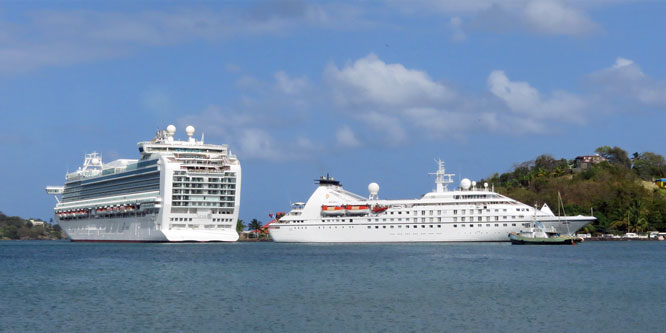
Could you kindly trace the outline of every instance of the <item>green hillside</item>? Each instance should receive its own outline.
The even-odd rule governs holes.
[[[61,239],[66,237],[58,225],[53,226],[42,221],[35,221],[35,223],[16,216],[7,216],[0,211],[0,240],[31,240],[54,239]]]
[[[567,215],[588,214],[592,213],[599,220],[582,230],[594,233],[609,233],[640,232],[656,230],[666,231],[666,189],[658,188],[653,181],[666,176],[666,163],[663,156],[650,152],[634,153],[630,158],[625,150],[617,147],[602,146],[595,151],[607,161],[591,164],[586,168],[576,168],[574,160],[556,159],[549,155],[541,155],[534,160],[518,164],[511,173],[496,174],[479,182],[493,184],[496,191],[527,204],[537,203],[540,207],[545,202],[557,213],[558,201],[557,197],[560,192],[564,203],[564,209]]]

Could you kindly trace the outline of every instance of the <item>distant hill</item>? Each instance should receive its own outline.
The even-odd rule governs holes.
[[[66,238],[59,225],[51,225],[43,221],[37,220],[26,220],[22,218],[14,216],[7,216],[0,211],[0,240],[37,240],[60,239]]]
[[[522,163],[514,167],[513,171],[502,174],[495,174],[488,178],[479,181],[494,184],[496,191],[527,204],[546,203],[557,213],[558,202],[557,195],[561,193],[567,215],[594,215],[599,220],[595,223],[587,226],[583,231],[595,233],[608,233],[641,232],[657,230],[666,232],[666,189],[660,188],[654,185],[654,180],[666,177],[666,162],[663,156],[651,152],[635,153],[630,158],[624,150],[618,147],[603,146],[596,149],[598,156],[589,156],[594,162],[585,163],[585,159],[556,159],[549,155],[538,156],[535,160]]]

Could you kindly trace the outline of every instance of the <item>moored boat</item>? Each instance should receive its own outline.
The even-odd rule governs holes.
[[[571,236],[558,233],[556,229],[552,227],[546,227],[540,222],[535,222],[532,226],[526,229],[521,229],[520,232],[511,232],[508,236],[513,245],[575,245],[578,243],[584,241],[582,237]]]

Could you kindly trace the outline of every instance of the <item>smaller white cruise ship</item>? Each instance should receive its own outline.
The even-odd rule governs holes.
[[[152,141],[144,141],[137,144],[141,159],[119,159],[105,164],[98,153],[86,154],[84,165],[76,171],[66,174],[64,186],[47,186],[45,192],[56,196],[57,204],[54,209],[55,219],[72,241],[105,242],[221,242],[237,241],[238,235],[235,228],[239,212],[241,183],[241,166],[239,161],[226,145],[207,144],[194,138],[195,129],[190,125],[185,129],[188,139],[180,141],[174,138],[176,127],[170,124],[166,130],[159,130]]]
[[[446,174],[443,162],[438,160],[438,170],[434,174],[436,178],[436,189],[418,199],[394,200],[379,200],[379,184],[373,183],[368,185],[369,194],[367,198],[344,190],[339,181],[327,176],[317,180],[318,186],[307,202],[294,203],[291,211],[277,221],[270,224],[269,231],[274,241],[279,242],[478,242],[482,241],[509,242],[508,234],[530,225],[535,218],[546,226],[555,228],[560,234],[572,234],[597,218],[590,216],[556,216],[545,204],[540,210],[495,192],[485,183],[482,188],[468,179],[463,179],[457,189],[449,191],[447,186],[453,183],[452,174]]]

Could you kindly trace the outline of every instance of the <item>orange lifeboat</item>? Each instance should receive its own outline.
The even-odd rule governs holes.
[[[344,206],[332,206],[322,205],[322,209],[321,214],[324,216],[340,216],[345,214],[346,210]]]
[[[345,207],[348,215],[367,215],[370,211],[370,206],[368,205],[348,205]]]

